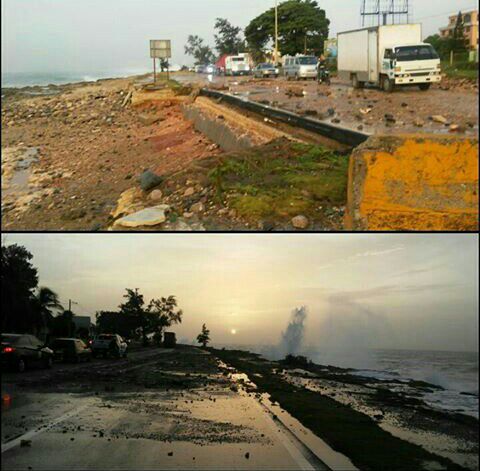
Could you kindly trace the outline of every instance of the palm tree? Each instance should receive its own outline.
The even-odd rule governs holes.
[[[63,309],[58,296],[54,291],[47,287],[39,287],[35,293],[32,302],[33,306],[35,327],[39,330],[47,328],[50,324],[53,318],[52,311],[60,309]]]

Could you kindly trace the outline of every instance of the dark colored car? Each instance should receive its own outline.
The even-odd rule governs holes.
[[[51,345],[51,349],[54,351],[55,359],[61,361],[73,362],[78,363],[82,361],[91,361],[92,355],[92,351],[81,339],[69,338],[56,338]]]
[[[25,371],[25,369],[37,366],[38,367],[50,368],[53,363],[53,351],[45,345],[46,344],[34,336],[29,334],[1,334],[0,338],[1,346],[1,351],[0,355],[2,368],[6,367],[21,372]]]

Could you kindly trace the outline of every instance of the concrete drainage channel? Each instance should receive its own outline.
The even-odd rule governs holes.
[[[478,139],[444,135],[423,134],[413,135],[371,135],[326,123],[214,90],[203,88],[194,103],[182,105],[184,116],[195,124],[196,129],[220,146],[225,151],[239,151],[269,142],[276,138],[284,137],[301,142],[316,142],[335,149],[351,153],[348,180],[348,198],[345,221],[345,229],[362,231],[401,230],[413,231],[432,230],[478,231]]]
[[[263,116],[270,120],[283,123],[315,133],[344,145],[354,147],[363,143],[369,138],[369,134],[367,134],[334,125],[309,118],[303,117],[288,111],[275,108],[248,100],[239,98],[232,95],[203,88],[200,95],[220,100],[244,110],[250,111]]]

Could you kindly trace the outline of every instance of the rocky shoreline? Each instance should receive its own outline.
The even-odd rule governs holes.
[[[380,380],[355,374],[355,370],[315,364],[302,357],[291,357],[279,362],[268,361],[256,354],[244,351],[222,350],[213,351],[223,361],[244,373],[257,385],[260,391],[267,393],[292,415],[305,425],[309,422],[312,431],[349,457],[361,468],[366,466],[376,469],[376,460],[382,461],[382,450],[378,450],[380,441],[386,440],[390,445],[389,455],[406,452],[411,463],[403,462],[392,464],[392,469],[424,469],[417,464],[412,468],[416,456],[425,463],[429,461],[436,469],[478,469],[478,419],[459,413],[443,411],[432,407],[424,401],[424,395],[434,390],[443,389],[438,386],[420,381]],[[369,450],[367,444],[352,445],[351,441],[365,440],[368,434],[378,434],[376,446]],[[339,427],[340,435],[333,434],[331,428]],[[430,458],[421,457],[424,451],[431,453]],[[318,416],[314,411],[313,404],[318,404]],[[435,457],[442,457],[436,464],[431,463]]]

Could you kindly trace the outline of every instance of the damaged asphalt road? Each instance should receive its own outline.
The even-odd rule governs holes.
[[[177,469],[216,468],[243,469],[327,469],[319,459],[313,458],[295,438],[281,427],[251,392],[234,384],[235,380],[211,354],[195,348],[180,346],[177,350],[152,349],[131,353],[127,360],[102,360],[80,365],[55,365],[52,370],[28,371],[24,374],[2,373],[2,469]]]

